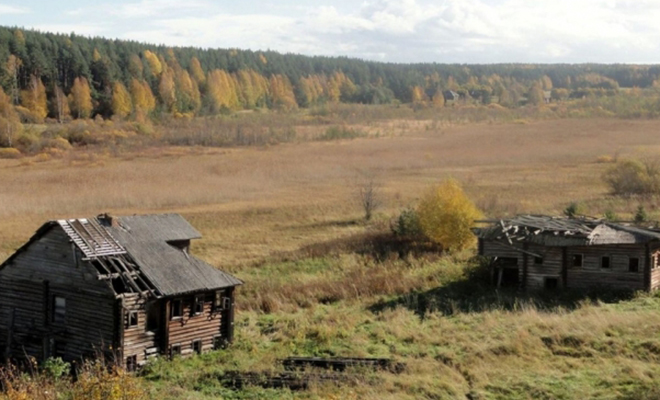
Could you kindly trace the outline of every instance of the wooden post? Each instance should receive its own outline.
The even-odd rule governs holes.
[[[123,301],[120,297],[115,303],[115,311],[116,331],[116,335],[114,341],[114,354],[118,359],[114,361],[119,365],[124,365],[123,355],[124,333],[124,318]]]
[[[43,304],[44,326],[48,327],[50,324],[51,317],[49,303],[50,305],[50,296],[49,281],[44,279],[43,284]]]
[[[504,268],[499,266],[498,271],[497,288],[500,288],[501,286],[503,276],[503,272]]]
[[[5,351],[5,364],[9,363],[11,357],[11,353],[13,337],[14,325],[16,310],[15,308],[12,308],[8,323],[7,340]]]
[[[652,275],[651,254],[650,246],[648,243],[645,246],[644,277],[645,291],[652,291],[652,280],[651,273]]]
[[[526,288],[527,281],[528,271],[529,256],[528,256],[527,252],[529,248],[529,243],[525,242],[524,244],[523,242],[523,250],[525,251],[523,254],[523,261],[522,276],[522,280],[520,283],[520,287],[524,289]]]
[[[228,329],[227,340],[230,344],[233,340],[234,326],[234,294],[235,288],[232,287],[230,290],[230,308],[228,314]]]
[[[163,354],[168,354],[169,350],[169,331],[171,307],[171,301],[168,299],[164,299],[162,302],[162,314],[163,318],[161,320],[161,350]]]
[[[568,285],[567,279],[568,277],[568,251],[567,247],[562,247],[562,268],[561,272],[562,278],[562,287],[567,289]]]

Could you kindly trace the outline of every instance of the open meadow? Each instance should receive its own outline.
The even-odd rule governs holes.
[[[459,180],[469,195],[488,217],[527,213],[559,214],[572,201],[579,202],[587,215],[600,216],[608,209],[626,218],[642,203],[655,220],[660,214],[656,199],[623,199],[611,196],[600,176],[613,161],[626,158],[653,159],[660,155],[660,121],[605,118],[520,120],[515,122],[439,123],[431,119],[390,119],[363,124],[357,121],[344,127],[366,133],[353,139],[299,141],[251,147],[149,147],[139,151],[108,152],[76,148],[62,157],[45,160],[0,159],[0,259],[5,259],[47,219],[92,216],[106,211],[118,215],[169,212],[182,213],[204,236],[192,245],[192,253],[246,281],[238,291],[235,342],[229,349],[175,362],[157,362],[144,370],[143,383],[153,397],[165,399],[265,398],[470,399],[650,399],[660,397],[660,297],[647,294],[599,299],[572,294],[528,296],[496,291],[485,285],[470,252],[447,256],[424,254],[416,256],[374,255],[364,237],[389,230],[390,221],[416,201],[426,188],[450,176]],[[251,387],[234,392],[219,383],[224,370],[271,371],[280,368],[276,360],[290,355],[388,357],[407,364],[403,373],[365,373],[340,386],[320,384],[299,392]],[[366,222],[357,199],[358,189],[371,180],[377,184],[381,205],[372,221]],[[326,126],[305,126],[298,129],[311,135],[323,133]]]

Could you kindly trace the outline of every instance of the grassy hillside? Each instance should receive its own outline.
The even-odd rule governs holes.
[[[349,398],[387,399],[454,398],[487,399],[651,399],[660,395],[659,367],[660,343],[658,336],[660,297],[645,295],[616,297],[611,294],[600,300],[574,293],[536,297],[496,291],[485,285],[469,262],[462,258],[396,260],[377,265],[363,256],[339,255],[271,265],[245,271],[242,276],[251,284],[241,294],[243,308],[237,321],[237,342],[229,350],[192,359],[158,363],[145,371],[145,378],[157,395],[167,398],[211,399],[220,396],[224,398]],[[354,382],[338,386],[318,385],[303,393],[253,387],[237,392],[224,388],[219,381],[227,370],[258,371],[278,370],[276,359],[292,355],[390,357],[407,365],[402,374],[359,372]]]
[[[483,273],[469,252],[446,257],[436,253],[405,254],[374,251],[374,238],[388,231],[390,219],[415,201],[427,186],[449,176],[455,176],[489,217],[523,212],[559,214],[571,200],[579,203],[587,214],[599,216],[609,209],[626,218],[642,203],[654,219],[658,219],[657,197],[612,197],[600,177],[615,158],[656,158],[660,148],[659,121],[600,118],[503,122],[455,123],[406,116],[372,121],[348,120],[345,127],[368,133],[354,139],[297,141],[276,146],[229,148],[149,147],[127,153],[75,148],[60,158],[0,160],[0,258],[4,258],[22,244],[44,220],[92,215],[107,211],[118,215],[154,212],[181,212],[204,236],[192,246],[192,252],[246,281],[237,294],[236,341],[229,349],[188,359],[149,365],[137,382],[152,398],[173,399],[255,398],[482,399],[650,399],[660,397],[658,375],[660,350],[660,298],[656,295],[624,293],[549,293],[537,296],[498,291],[485,284]],[[227,371],[278,371],[278,358],[295,355],[391,357],[407,365],[401,374],[362,371],[340,386],[320,384],[303,391],[251,387],[234,392],[220,382]],[[377,179],[384,204],[370,223],[364,222],[354,193],[364,179]],[[303,126],[310,135],[323,135],[327,126]],[[63,384],[58,393],[71,393],[75,389]],[[50,390],[43,398],[56,398],[58,392]]]

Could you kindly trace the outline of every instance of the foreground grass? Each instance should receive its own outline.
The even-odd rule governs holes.
[[[360,398],[383,399],[454,398],[489,399],[572,399],[577,398],[622,399],[657,398],[660,394],[660,297],[646,294],[610,294],[605,301],[575,293],[522,297],[516,293],[496,292],[484,284],[473,263],[461,258],[397,260],[365,265],[364,256],[345,255],[270,265],[243,273],[242,277],[258,289],[243,290],[239,302],[246,307],[237,314],[235,343],[227,350],[188,359],[152,364],[144,374],[155,397],[200,399],[223,398]],[[225,370],[272,371],[281,369],[276,360],[292,355],[323,356],[391,357],[408,365],[403,373],[363,373],[355,382],[338,386],[317,386],[301,392],[250,387],[240,392],[222,387],[221,378]],[[315,282],[320,279],[345,285],[354,268],[362,268],[372,277],[401,268],[408,280],[383,286],[378,279],[356,280],[356,286],[375,284],[365,295],[336,291],[333,285],[319,287]],[[276,311],[256,300],[259,291],[268,289],[278,305]],[[298,295],[293,294],[291,286],[301,288]]]
[[[524,212],[559,214],[570,201],[579,201],[592,216],[611,210],[623,216],[631,214],[640,202],[657,217],[657,199],[623,199],[610,197],[600,177],[608,165],[597,160],[603,155],[653,157],[658,154],[658,121],[605,119],[554,120],[509,124],[492,123],[447,125],[427,118],[364,122],[360,114],[347,125],[368,133],[368,138],[337,141],[312,141],[253,149],[191,150],[172,148],[135,155],[108,155],[72,150],[67,158],[25,165],[22,160],[0,160],[0,260],[7,257],[47,219],[87,216],[109,211],[119,215],[155,212],[181,212],[205,237],[193,245],[193,253],[247,281],[239,291],[235,344],[228,349],[189,359],[150,365],[141,381],[152,398],[171,399],[262,398],[362,398],[372,399],[463,398],[479,399],[594,398],[617,399],[660,398],[657,360],[660,355],[660,298],[648,295],[584,296],[573,293],[528,296],[496,291],[484,284],[467,255],[448,257],[379,253],[354,245],[358,236],[387,228],[389,218],[411,203],[429,185],[448,175],[457,177],[488,216],[499,216]],[[223,387],[219,379],[226,370],[257,371],[279,370],[277,359],[289,356],[384,356],[408,364],[403,374],[372,373],[343,386],[316,386],[304,392],[250,388],[236,392]],[[375,173],[382,186],[384,205],[373,224],[362,223],[360,208],[354,204],[355,180],[364,172]],[[65,384],[60,393],[46,398],[73,398]]]

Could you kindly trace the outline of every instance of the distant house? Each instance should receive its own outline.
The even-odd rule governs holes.
[[[450,90],[447,90],[443,92],[445,103],[446,104],[452,104],[456,102],[460,99],[460,94],[454,91]]]
[[[69,361],[110,354],[131,369],[158,355],[185,355],[221,347],[233,339],[234,289],[241,281],[193,256],[189,251],[191,240],[202,237],[184,218],[176,214],[118,217],[103,215],[94,218],[51,221],[44,224],[27,243],[0,266],[0,349],[8,360],[31,356],[41,360],[54,355]]]
[[[511,286],[525,288],[574,288],[603,287],[649,291],[660,288],[660,271],[658,267],[660,252],[660,231],[591,219],[575,219],[524,215],[510,219],[497,221],[489,227],[474,229],[479,241],[479,254],[491,258],[493,283],[499,286]]]
[[[544,103],[548,104],[551,103],[552,97],[552,91],[544,90],[543,93]]]

